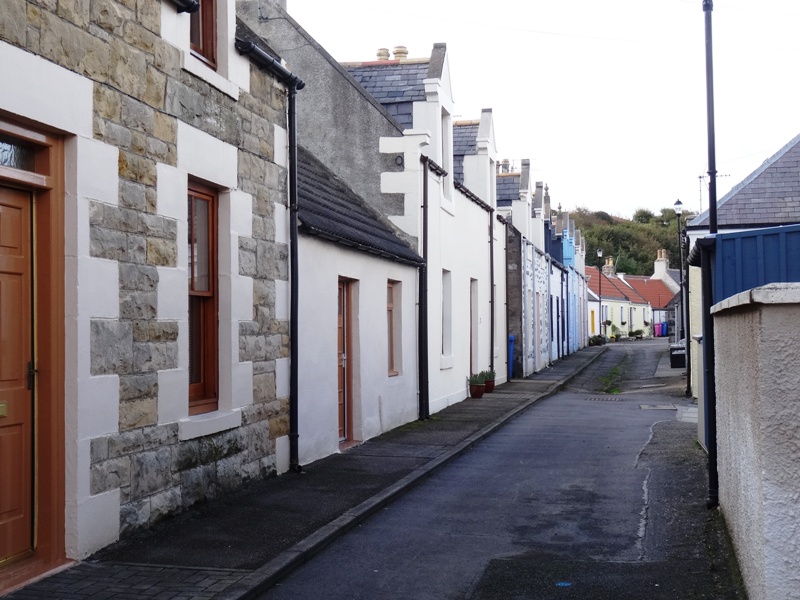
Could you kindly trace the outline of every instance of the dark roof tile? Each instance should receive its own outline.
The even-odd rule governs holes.
[[[304,232],[321,236],[334,242],[391,260],[414,265],[422,264],[422,260],[366,203],[304,148],[298,148],[298,216]]]

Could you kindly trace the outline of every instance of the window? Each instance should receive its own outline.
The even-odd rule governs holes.
[[[402,283],[389,280],[387,286],[387,320],[388,342],[388,372],[389,376],[397,376],[401,371],[401,355],[402,357],[400,309],[401,296],[400,292]]]
[[[217,280],[216,276],[217,258],[216,238],[217,194],[213,189],[191,181],[188,194],[189,300],[189,414],[193,415],[218,410],[217,384],[218,362]]]
[[[448,356],[452,355],[452,295],[451,272],[443,269],[442,274],[442,356]]]
[[[215,70],[217,66],[216,13],[216,0],[200,0],[200,9],[191,14],[190,25],[190,45],[192,53],[199,59]]]

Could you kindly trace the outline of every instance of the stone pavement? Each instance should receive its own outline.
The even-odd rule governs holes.
[[[427,420],[413,422],[341,453],[305,466],[302,474],[290,473],[251,485],[237,493],[195,507],[144,532],[127,538],[74,566],[9,594],[7,600],[38,599],[88,600],[148,598],[162,600],[221,599],[229,600],[252,597],[272,585],[335,540],[538,400],[554,394],[602,355],[606,348],[590,347],[567,357],[526,380],[513,380],[480,399],[468,399],[437,413]]]

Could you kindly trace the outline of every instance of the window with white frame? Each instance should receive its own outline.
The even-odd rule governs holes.
[[[390,377],[399,375],[402,371],[402,314],[401,310],[402,288],[401,282],[389,280],[387,284],[387,322],[388,344],[388,374]]]
[[[448,356],[452,355],[452,289],[451,272],[443,269],[442,274],[442,346],[441,350],[443,356]]]

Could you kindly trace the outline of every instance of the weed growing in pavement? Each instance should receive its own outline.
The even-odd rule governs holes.
[[[617,366],[611,368],[608,375],[599,377],[601,384],[601,391],[610,394],[616,394],[622,392],[618,384],[619,384],[622,374],[621,369]]]

